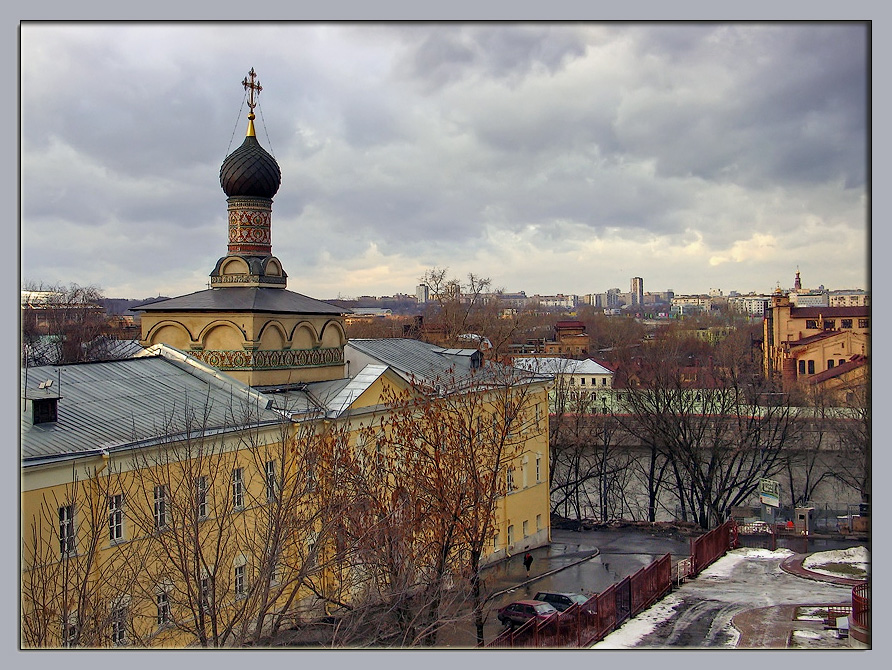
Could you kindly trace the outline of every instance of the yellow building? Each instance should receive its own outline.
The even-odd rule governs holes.
[[[461,601],[468,584],[486,563],[550,542],[547,379],[482,359],[480,352],[400,339],[346,341],[341,308],[287,291],[283,266],[271,253],[269,215],[279,179],[278,166],[254,139],[252,112],[246,142],[224,161],[220,179],[229,199],[229,249],[211,273],[211,289],[142,306],[143,352],[125,360],[23,369],[21,429],[22,645],[28,647],[87,646],[238,646],[253,643],[293,623],[382,603],[424,603],[419,616],[437,616],[429,602]]]
[[[766,376],[780,377],[785,387],[790,388],[800,382],[804,382],[813,375],[820,374],[851,361],[856,357],[862,361],[869,357],[870,341],[870,310],[868,306],[843,307],[792,307],[789,296],[775,294],[772,298],[763,323],[763,369]]]
[[[356,376],[263,394],[172,348],[159,344],[137,359],[24,369],[22,426],[23,638],[24,646],[189,645],[242,645],[293,619],[328,613],[357,599],[386,598],[392,586],[370,577],[381,559],[363,539],[380,532],[380,518],[367,518],[370,508],[387,517],[400,508],[394,497],[400,491],[418,507],[387,535],[399,537],[420,575],[429,565],[428,549],[437,530],[427,522],[444,515],[443,504],[468,505],[463,495],[493,489],[460,524],[477,532],[454,542],[444,569],[451,579],[467,572],[467,556],[476,543],[481,565],[550,541],[546,381],[474,359],[480,353],[443,349],[412,340],[366,340],[350,350],[352,360],[415,357],[398,367],[366,362]],[[441,449],[442,471],[432,473],[422,460]],[[492,470],[494,478],[471,484]]]

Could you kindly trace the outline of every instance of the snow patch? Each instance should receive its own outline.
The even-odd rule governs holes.
[[[625,623],[618,629],[606,636],[599,642],[593,645],[592,648],[603,649],[623,649],[635,647],[637,643],[654,630],[660,623],[669,619],[682,601],[676,594],[671,594],[651,607]]]
[[[863,545],[842,550],[836,550],[812,553],[803,560],[803,567],[817,573],[832,576],[839,576],[853,578],[858,578],[862,576],[855,573],[834,568],[834,566],[844,565],[849,566],[856,571],[861,571],[865,577],[869,572],[870,552]]]
[[[865,564],[870,562],[870,552],[864,546],[858,546],[840,550],[827,551],[814,553],[805,558],[803,562],[803,567],[809,569],[830,563],[859,564]]]
[[[794,554],[791,550],[783,548],[772,551],[767,549],[759,548],[741,548],[731,551],[701,572],[699,578],[714,579],[725,579],[731,575],[738,564],[749,559],[783,559]]]
[[[822,636],[818,633],[810,631],[802,630],[794,630],[793,633],[794,638],[803,638],[812,640],[816,640],[821,639]]]

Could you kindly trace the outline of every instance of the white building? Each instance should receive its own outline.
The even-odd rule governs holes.
[[[858,290],[838,290],[830,291],[828,298],[830,307],[870,306],[870,296],[868,292],[864,290],[856,289]]]

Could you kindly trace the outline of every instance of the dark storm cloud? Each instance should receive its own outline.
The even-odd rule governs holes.
[[[221,161],[243,140],[246,124],[242,78],[253,65],[263,85],[256,124],[258,139],[280,161],[283,182],[273,206],[274,253],[282,259],[295,290],[321,296],[407,292],[430,265],[491,276],[508,290],[583,292],[627,285],[628,275],[648,273],[677,290],[703,290],[703,281],[729,289],[761,289],[768,266],[773,279],[800,266],[809,277],[832,271],[821,259],[837,231],[849,230],[850,248],[834,247],[848,273],[835,281],[863,285],[863,250],[853,251],[865,238],[867,43],[864,25],[741,23],[452,23],[286,24],[71,24],[25,26],[22,35],[22,274],[39,279],[96,283],[134,294],[199,290],[226,245],[226,202],[217,177]],[[572,270],[579,258],[596,258],[597,275]]]
[[[580,32],[566,25],[507,24],[456,25],[448,26],[421,26],[416,29],[408,28],[402,35],[419,40],[417,45],[408,52],[398,67],[398,71],[417,80],[428,92],[451,83],[471,77],[515,82],[539,67],[552,74],[562,68],[569,59],[582,56],[586,49],[585,39]]]
[[[866,40],[863,26],[768,25],[745,24],[728,26],[694,26],[673,31],[670,26],[650,27],[637,36],[643,50],[661,60],[672,83],[659,90],[625,119],[620,130],[626,149],[639,155],[654,155],[661,176],[689,176],[761,187],[786,183],[810,183],[838,180],[860,188],[864,183],[865,152]]]

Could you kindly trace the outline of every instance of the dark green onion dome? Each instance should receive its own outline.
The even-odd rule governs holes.
[[[279,166],[274,158],[262,148],[253,133],[251,128],[242,145],[230,154],[224,161],[220,170],[220,185],[228,197],[248,196],[273,199],[281,183],[281,174]]]

